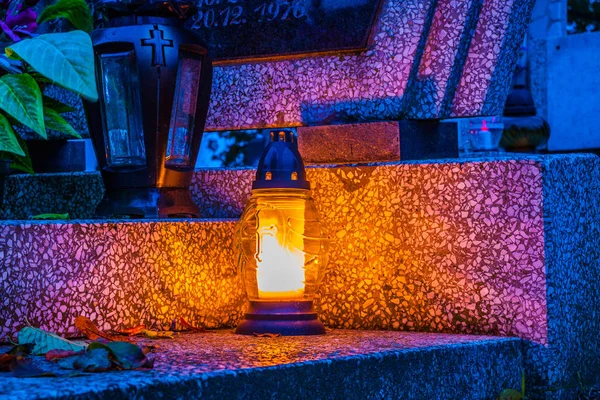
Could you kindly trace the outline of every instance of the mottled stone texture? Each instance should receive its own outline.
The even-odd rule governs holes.
[[[298,128],[298,142],[299,150],[305,163],[336,163],[382,161],[396,161],[400,159],[400,134],[399,123],[394,121],[383,122],[303,127]]]
[[[400,119],[406,117],[422,119],[478,115],[501,111],[510,85],[510,78],[534,0],[457,1],[443,0],[386,0],[373,33],[373,42],[367,51],[358,54],[308,57],[293,60],[260,62],[215,67],[212,100],[206,130],[217,130],[312,125],[329,123]]]
[[[547,334],[542,203],[542,176],[540,164],[533,160],[421,164],[393,164],[351,167],[311,168],[306,172],[312,184],[315,201],[333,239],[329,269],[325,279],[318,308],[323,321],[330,326],[348,328],[382,328],[513,335],[546,344]],[[206,217],[236,217],[242,211],[250,190],[254,171],[199,171],[194,185],[199,195],[196,199]]]
[[[463,116],[471,114],[474,109],[476,115],[501,115],[508,92],[510,90],[516,58],[524,36],[534,3],[534,1],[512,0],[488,0],[483,3],[473,38],[470,44],[461,77],[451,109],[451,116]]]
[[[578,371],[586,383],[600,383],[598,359],[600,351],[597,285],[600,280],[600,252],[598,245],[600,221],[600,158],[589,155],[552,155],[421,163],[397,163],[310,168],[306,171],[313,186],[315,201],[332,238],[331,260],[317,303],[319,315],[328,326],[342,328],[387,329],[517,336],[527,340],[527,386],[544,398],[572,399]],[[0,286],[2,339],[24,325],[26,320],[60,332],[68,330],[76,313],[87,313],[107,328],[143,321],[156,321],[159,326],[166,325],[180,312],[196,323],[212,326],[234,326],[246,306],[235,272],[232,244],[234,222],[168,221],[163,222],[29,223],[0,223]],[[195,175],[192,192],[205,218],[238,218],[250,193],[254,170],[200,170]]]
[[[427,38],[427,42],[423,51],[416,75],[411,82],[406,94],[408,104],[406,114],[408,118],[441,118],[449,113],[448,107],[452,104],[454,97],[469,45],[473,38],[473,34],[481,6],[482,0],[466,0],[462,1],[448,0],[438,0],[436,9]]]
[[[211,327],[233,326],[241,317],[245,303],[241,282],[237,276],[232,248],[233,222],[177,222],[30,223],[2,223],[0,227],[0,340],[6,340],[28,323],[46,330],[63,333],[75,333],[73,322],[77,315],[87,315],[102,328],[109,329],[140,324],[168,329],[171,321],[179,315],[196,324]]]
[[[405,120],[381,122],[303,127],[298,128],[298,145],[304,161],[309,164],[362,163],[375,162],[454,158],[458,157],[458,125],[454,123],[442,123],[438,121]]]
[[[519,388],[522,360],[520,339],[394,332],[344,331],[333,330],[324,336],[263,338],[236,335],[229,331],[201,334],[184,334],[173,340],[161,341],[157,349],[155,368],[147,372],[131,371],[83,375],[76,377],[22,379],[0,376],[0,396],[4,399],[92,399],[101,398],[120,399],[143,398],[216,399],[384,399],[494,399],[505,388]],[[39,361],[46,368],[52,368],[52,364]]]
[[[313,185],[315,201],[332,237],[331,262],[321,291],[318,309],[324,322],[333,327],[373,329],[380,328],[514,335],[541,343],[547,343],[547,332],[541,166],[537,161],[525,159],[517,161],[503,161],[421,164],[392,164],[354,167],[310,168],[307,176]],[[10,277],[5,282],[25,282],[30,267],[44,280],[48,271],[58,270],[55,276],[63,280],[80,274],[78,265],[95,265],[96,271],[85,270],[89,278],[103,276],[117,267],[144,273],[146,251],[158,246],[152,253],[177,270],[187,268],[209,268],[203,263],[219,254],[225,264],[219,267],[234,270],[230,236],[226,242],[222,235],[231,236],[233,221],[227,227],[229,233],[220,232],[209,222],[74,224],[5,224],[3,237],[9,252],[3,260]],[[253,171],[199,171],[192,190],[205,217],[238,217],[249,194]],[[186,267],[187,258],[178,258],[171,247],[180,240],[182,248],[192,249],[194,238],[208,229],[216,235],[205,248],[208,254],[197,254],[198,249],[188,252],[198,258],[195,267]],[[131,292],[136,281],[97,280],[98,296],[103,299],[115,291]],[[18,327],[20,316],[38,312],[33,301],[28,300],[20,311],[5,309],[6,319],[12,319],[5,332]],[[200,280],[205,284],[197,289],[199,298],[210,298],[203,290],[217,283],[215,276],[209,274]],[[222,326],[220,305],[206,305],[206,310],[214,310],[215,326]],[[143,316],[167,325],[170,315],[151,313]],[[52,329],[63,331],[70,319],[66,318]],[[65,236],[59,253],[54,248],[59,237]],[[228,297],[227,301],[243,305],[241,298]],[[102,307],[97,310],[113,310],[118,302]],[[40,283],[39,293],[48,293],[46,283]],[[60,297],[66,287],[62,285],[53,294]],[[170,304],[167,294],[155,301]],[[108,246],[97,249],[98,240]],[[66,261],[55,257],[68,254]],[[105,255],[104,248],[114,249]]]
[[[600,299],[598,292],[600,277],[600,157],[574,155],[569,157],[555,157],[544,159],[545,178],[543,182],[544,200],[545,252],[547,279],[548,348],[537,348],[546,363],[537,364],[537,371],[541,386],[557,389],[543,393],[542,398],[548,398],[573,399],[579,386],[578,372],[583,383],[589,386],[600,384]]]
[[[25,174],[10,175],[6,180],[3,205],[0,209],[0,218],[17,220],[26,219],[39,214],[54,213],[69,213],[70,217],[82,219],[90,218],[94,215],[95,209],[103,197],[104,189],[100,174],[96,172],[92,173],[79,172],[81,173],[58,173],[29,175]]]

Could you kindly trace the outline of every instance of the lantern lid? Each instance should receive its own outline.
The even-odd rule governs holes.
[[[267,146],[259,162],[255,180],[253,184],[253,189],[275,189],[279,188],[286,189],[310,189],[310,185],[306,178],[306,174],[303,161],[299,153],[297,144],[292,131],[286,130],[279,131],[271,131],[270,136],[271,143]]]
[[[109,18],[120,16],[134,15],[139,16],[149,16],[172,17],[184,19],[190,16],[196,9],[195,2],[188,0],[100,0],[100,6],[107,14]]]

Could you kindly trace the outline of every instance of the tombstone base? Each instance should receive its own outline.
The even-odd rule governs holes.
[[[458,158],[458,125],[454,123],[442,123],[436,120],[431,121],[403,120],[401,121],[392,121],[352,124],[299,127],[298,132],[299,149],[305,162],[311,164],[346,163],[354,163],[396,161],[448,158]]]

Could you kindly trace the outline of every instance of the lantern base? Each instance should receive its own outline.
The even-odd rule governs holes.
[[[199,208],[192,199],[188,189],[178,188],[132,188],[130,189],[107,190],[102,201],[98,206],[96,210],[96,216],[100,217],[117,218],[125,217],[132,218],[200,218]]]
[[[320,335],[325,334],[324,325],[320,322],[314,309],[312,301],[251,301],[249,310],[245,315],[245,319],[241,321],[236,329],[236,333],[247,335],[271,333],[286,336]]]

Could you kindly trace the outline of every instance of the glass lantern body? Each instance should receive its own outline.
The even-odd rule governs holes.
[[[328,251],[329,241],[324,231],[309,190],[299,189],[255,189],[237,227],[236,238],[238,256],[238,264],[249,300],[253,302],[268,301],[312,301],[322,280],[328,260]]]

